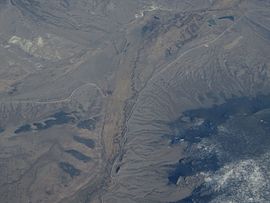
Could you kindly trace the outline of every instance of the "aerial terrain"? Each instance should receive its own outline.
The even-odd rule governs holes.
[[[270,203],[270,9],[270,0],[0,0],[0,203],[212,203]]]

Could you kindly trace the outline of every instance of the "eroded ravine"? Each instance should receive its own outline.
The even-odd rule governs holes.
[[[0,158],[1,175],[0,184],[1,202],[102,202],[108,203],[136,202],[220,202],[224,201],[267,202],[269,149],[267,136],[269,115],[269,18],[267,1],[193,0],[187,1],[111,1],[38,1],[13,0],[0,2],[0,26],[4,28],[0,33],[0,56],[2,60],[0,67],[0,145],[1,149]],[[245,193],[245,199],[240,195]]]

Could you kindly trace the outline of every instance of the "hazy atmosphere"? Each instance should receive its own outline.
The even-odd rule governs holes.
[[[270,11],[270,0],[0,0],[0,203],[270,203]]]

